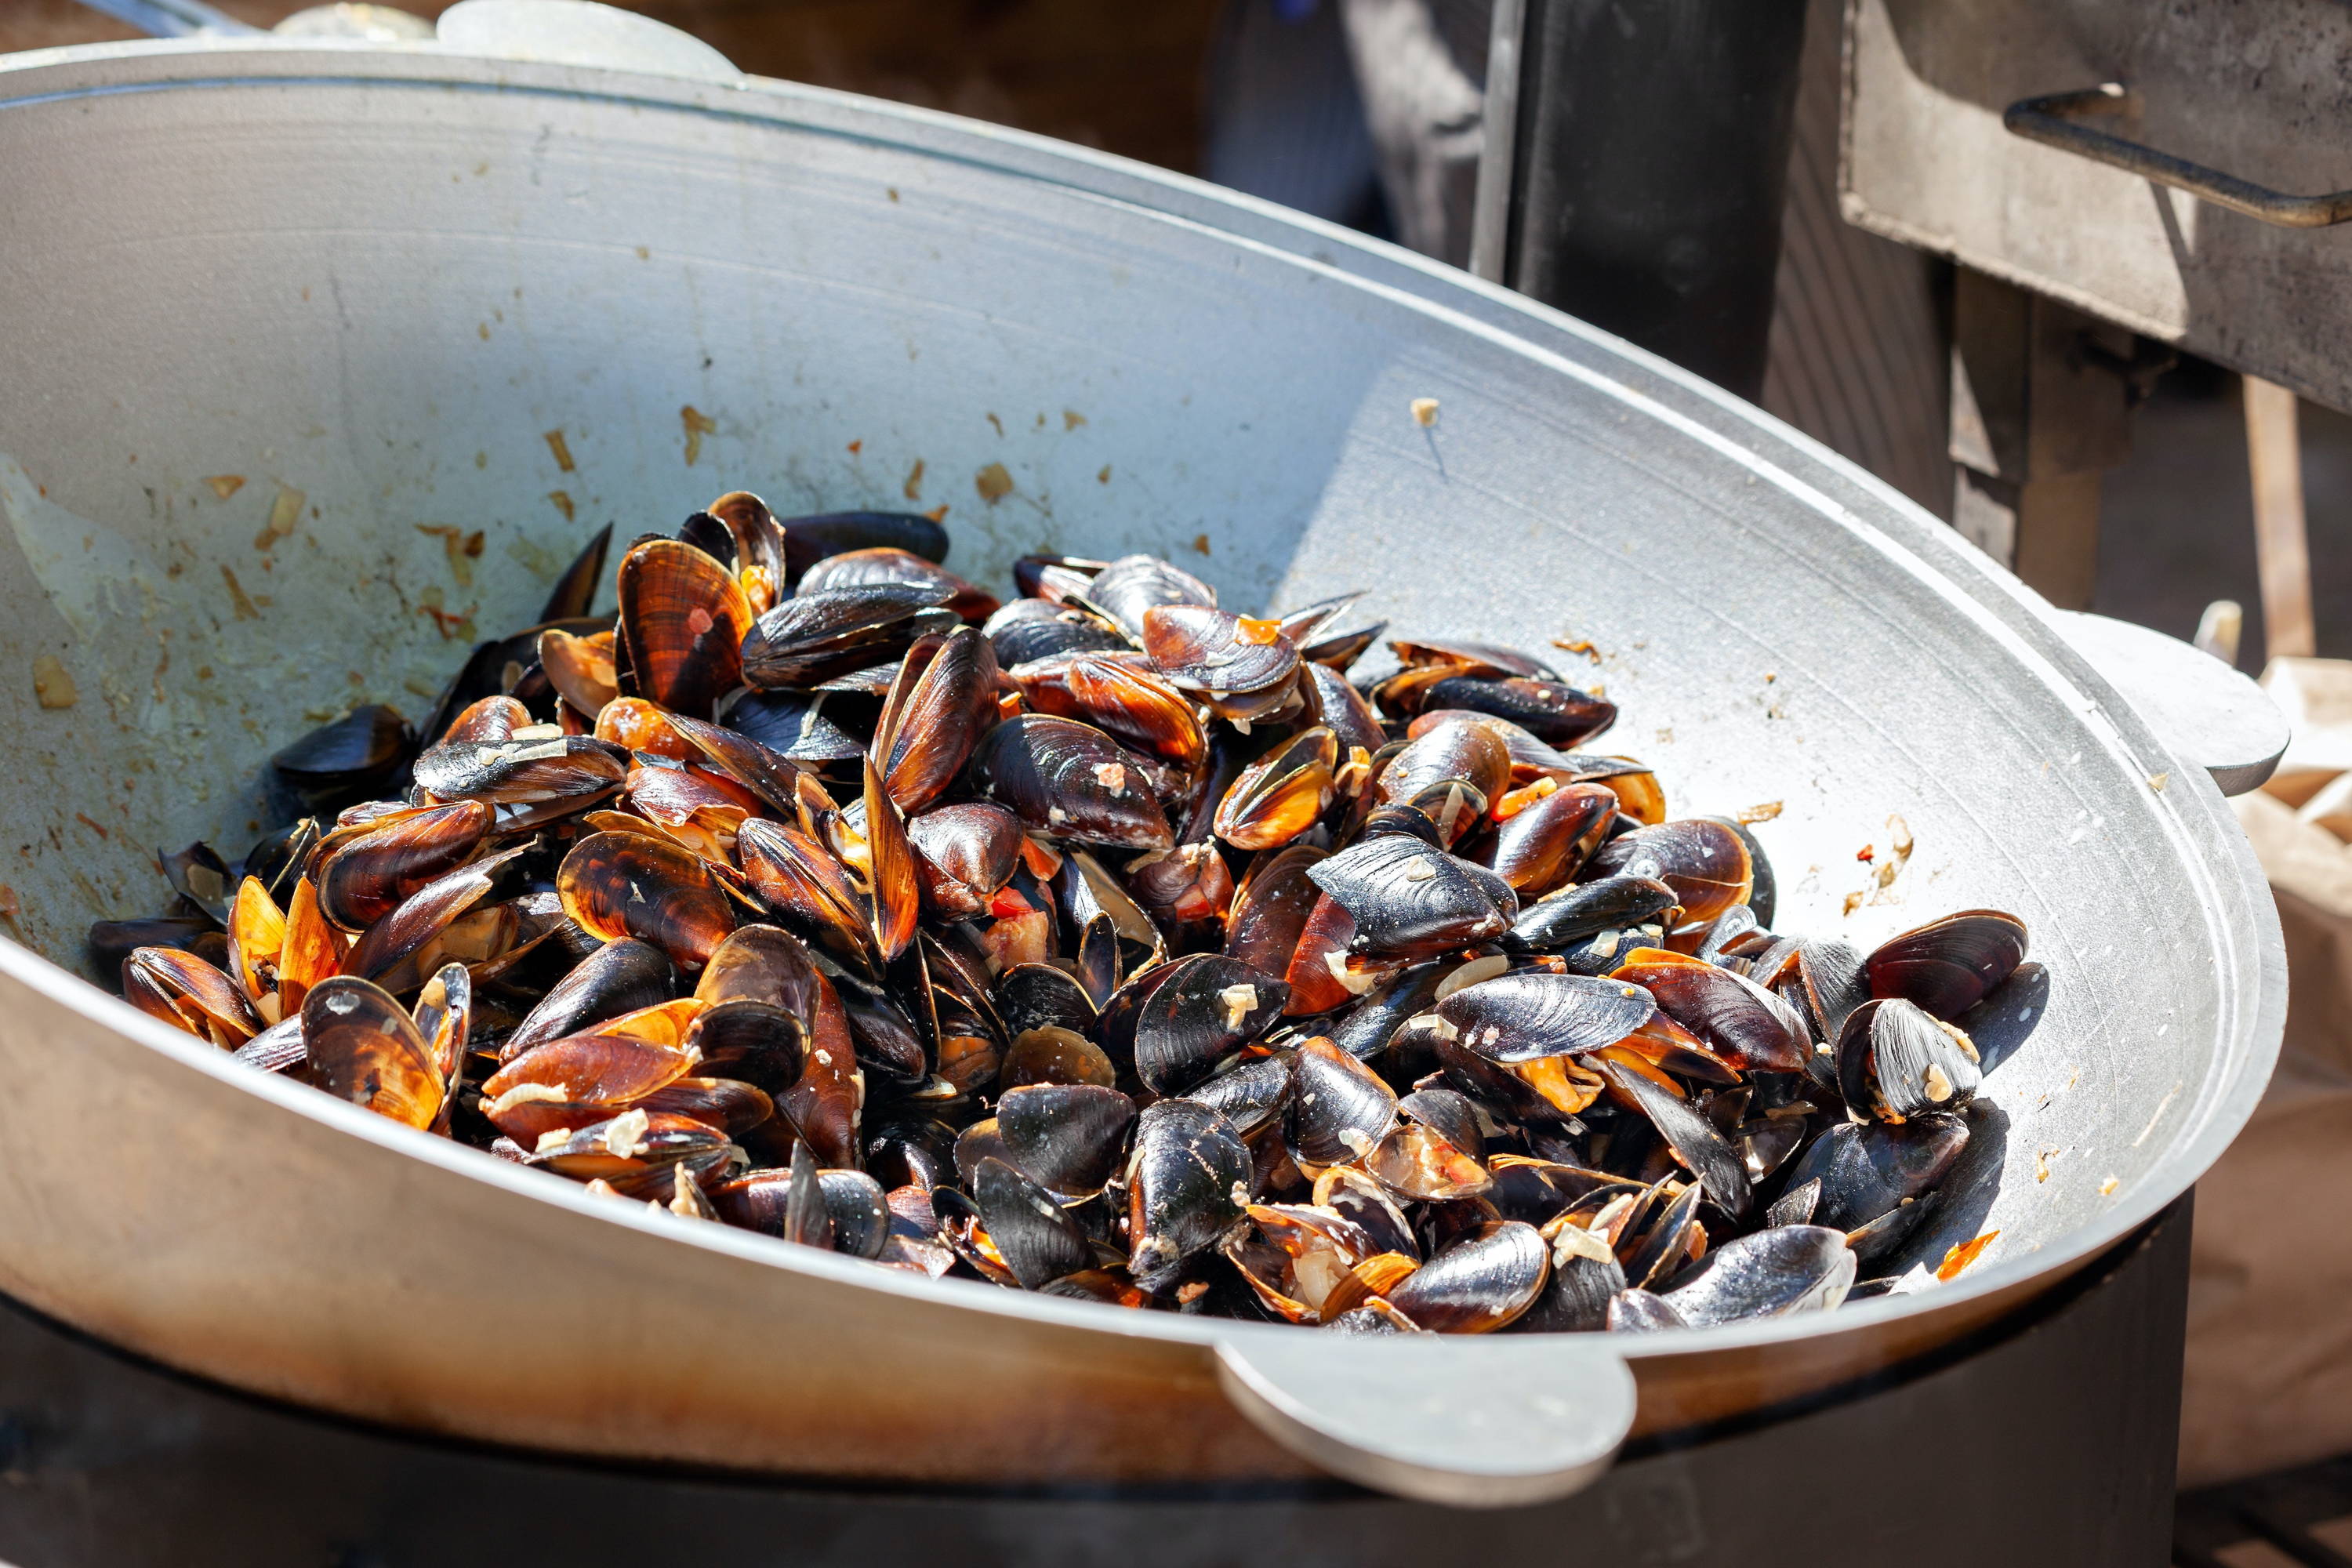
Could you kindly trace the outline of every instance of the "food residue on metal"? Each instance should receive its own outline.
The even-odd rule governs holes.
[[[934,522],[942,522],[950,510],[949,505],[943,504],[929,510],[924,515]]]
[[[2162,793],[2168,783],[2168,771],[2158,773],[2149,776],[2147,783],[2153,793]]]
[[[718,428],[714,421],[689,404],[681,406],[680,415],[684,429],[686,464],[690,467],[695,465],[700,454],[703,436],[716,434]]]
[[[846,446],[847,452],[854,456],[862,453],[863,438],[851,440]]]
[[[259,612],[242,588],[232,568],[223,563],[221,572],[231,597],[234,617],[238,620],[259,619]]]
[[[1742,826],[1750,826],[1773,820],[1781,815],[1784,802],[1775,800],[1748,806],[1737,813],[1737,819]]]
[[[2037,1183],[2046,1182],[2049,1178],[2051,1163],[2062,1151],[2059,1147],[2042,1148],[2038,1152],[2035,1161],[2034,1173]]]
[[[1013,491],[1014,485],[1009,473],[1002,463],[992,463],[981,468],[975,476],[975,487],[983,500],[992,505]]]
[[[72,708],[78,700],[78,688],[60,658],[55,655],[40,655],[33,662],[33,678],[37,702],[43,709],[58,710]]]
[[[548,491],[547,499],[561,511],[567,521],[576,521],[576,512],[573,500],[564,489]]]
[[[217,499],[225,501],[232,497],[246,482],[243,476],[236,475],[205,476],[203,482],[213,490]]]
[[[290,537],[298,525],[306,499],[304,491],[281,484],[274,500],[266,522],[253,542],[257,550],[268,551],[280,539]]]
[[[1072,430],[1087,423],[1085,416],[1074,410],[1065,409],[1062,416],[1066,431]]]
[[[1106,464],[1098,472],[1097,479],[1098,483],[1108,485],[1111,479],[1112,469],[1110,465]]]
[[[1603,656],[1589,638],[1556,638],[1549,639],[1551,647],[1562,651],[1582,655],[1597,666],[1602,662]]]
[[[1440,405],[1434,397],[1420,397],[1412,400],[1410,405],[1412,415],[1418,425],[1424,428],[1432,427],[1436,422]]]
[[[905,499],[910,501],[919,500],[919,489],[925,470],[925,461],[919,458],[914,462],[904,483],[903,491]]]
[[[19,897],[13,888],[4,883],[0,883],[0,919],[15,923],[21,911],[21,902]]]
[[[2001,1232],[1996,1229],[1982,1234],[1968,1241],[1955,1245],[1946,1254],[1936,1272],[1936,1278],[1940,1281],[1949,1281],[1969,1267]]]
[[[111,837],[109,829],[82,812],[77,811],[75,815],[77,819],[103,839]]]
[[[994,428],[998,436],[1002,437],[1004,433],[1003,423],[997,415],[992,412],[984,415],[988,421]]]
[[[2133,1141],[2131,1146],[2137,1148],[2146,1142],[2164,1117],[2171,1105],[2183,1090],[2186,1083],[2177,1080],[2158,1104],[2147,1124]]]
[[[461,586],[470,586],[472,583],[472,562],[482,555],[486,543],[486,533],[478,529],[469,533],[457,526],[445,524],[414,524],[419,533],[441,538],[453,576]]]
[[[2109,1174],[2100,1183],[2097,1191],[2100,1196],[2110,1196],[2119,1188],[2119,1180],[2115,1174]]]
[[[575,471],[575,464],[563,431],[561,427],[544,432],[544,437],[561,470],[567,473]]]

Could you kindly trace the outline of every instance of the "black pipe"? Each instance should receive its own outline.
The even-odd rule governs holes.
[[[1513,288],[1621,335],[1752,400],[1762,387],[1806,5],[1803,0],[1528,0],[1506,281]]]

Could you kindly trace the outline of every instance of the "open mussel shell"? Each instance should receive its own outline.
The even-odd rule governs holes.
[[[1264,704],[1244,700],[1286,691],[1300,664],[1296,647],[1281,637],[1276,622],[1246,618],[1207,606],[1162,604],[1144,613],[1141,643],[1159,670],[1180,689],[1202,695],[1213,710],[1245,722],[1265,710]]]
[[[1995,910],[1977,910],[1958,912],[1887,940],[1871,952],[1864,963],[1871,996],[1904,999],[1947,1021],[1957,1019],[2008,978],[2024,958],[2029,944],[2025,926],[2017,917]]]
[[[1288,738],[1245,768],[1217,805],[1213,823],[1215,835],[1239,850],[1269,850],[1286,845],[1315,824],[1333,797],[1338,743],[1332,729],[1318,724]]]
[[[355,976],[334,976],[310,988],[301,1011],[303,1038],[312,1083],[337,1097],[420,1130],[431,1127],[441,1114],[447,1081],[432,1060],[429,1047],[406,1009],[386,991]]]
[[[657,540],[636,544],[623,559],[618,573],[617,662],[625,668],[626,693],[644,698],[672,712],[700,719],[709,719],[718,698],[743,682],[743,663],[740,649],[753,619],[741,588],[726,567],[701,550],[678,541]]]
[[[1083,1229],[1043,1186],[1005,1160],[990,1156],[980,1158],[971,1181],[971,1193],[984,1227],[1004,1264],[1024,1289],[1034,1289],[1092,1265],[1095,1253]]]
[[[1841,1303],[1854,1280],[1858,1260],[1840,1232],[1815,1225],[1777,1226],[1722,1243],[1678,1279],[1662,1296],[1688,1324],[1696,1327],[1832,1309]]]
[[[566,1036],[531,1047],[504,1064],[482,1085],[482,1112],[504,1133],[530,1149],[551,1128],[572,1130],[604,1119],[682,1078],[698,1064],[695,1052],[616,1033]]]
[[[524,848],[520,847],[468,863],[433,880],[404,900],[396,910],[373,923],[352,948],[343,963],[346,973],[375,980],[391,991],[406,992],[423,982],[424,971],[438,965],[427,962],[446,937],[504,885],[520,874]]]
[[[1128,884],[1139,904],[1165,921],[1181,923],[1213,921],[1226,914],[1236,890],[1226,858],[1213,842],[1195,842],[1177,845],[1173,849],[1136,858],[1124,868]]]
[[[1596,1067],[1608,1084],[1652,1122],[1678,1162],[1694,1173],[1717,1207],[1736,1220],[1745,1219],[1752,1205],[1753,1191],[1743,1162],[1721,1132],[1685,1098],[1643,1072],[1621,1062],[1601,1059]]]
[[[1082,1035],[1093,1028],[1097,1011],[1090,996],[1068,971],[1050,964],[1020,964],[1008,969],[999,977],[994,993],[995,1008],[1008,1034],[1016,1036],[1036,1027],[1057,1026]]]
[[[262,1031],[265,1024],[236,980],[223,970],[191,952],[177,949],[144,947],[134,950],[123,962],[121,975],[124,998],[141,1010],[227,1049],[239,1047]]]
[[[1492,1178],[1483,1163],[1484,1142],[1474,1104],[1465,1096],[1446,1089],[1420,1089],[1401,1098],[1397,1107],[1401,1120],[1363,1159],[1363,1168],[1401,1198],[1412,1201],[1446,1202],[1482,1195],[1492,1187]]]
[[[1330,1040],[1318,1037],[1306,1040],[1297,1048],[1294,1068],[1294,1091],[1286,1112],[1286,1144],[1300,1165],[1327,1166],[1358,1162],[1370,1155],[1395,1123],[1397,1100],[1394,1091],[1367,1066],[1339,1049]]]
[[[1727,969],[1661,949],[1636,948],[1609,978],[1642,986],[1654,997],[1660,1011],[1735,1067],[1744,1070],[1794,1072],[1803,1070],[1812,1052],[1805,1021],[1780,996]]]
[[[1641,1232],[1625,1234],[1620,1250],[1624,1276],[1633,1286],[1647,1289],[1661,1289],[1680,1272],[1692,1255],[1695,1241],[1704,1247],[1704,1233],[1697,1215],[1705,1190],[1696,1183],[1689,1183],[1645,1220]]]
[[[1919,1116],[1899,1125],[1873,1122],[1843,1122],[1828,1128],[1790,1169],[1786,1184],[1792,1188],[1817,1178],[1822,1184],[1812,1223],[1843,1232],[1856,1230],[1940,1186],[1969,1140],[1968,1123],[1957,1114]]]
[[[737,852],[745,876],[760,900],[770,910],[814,933],[817,940],[843,954],[862,960],[871,943],[865,897],[850,872],[827,847],[796,827],[761,818],[743,822],[737,834]]]
[[[1435,824],[1447,845],[1457,840],[1488,813],[1490,805],[1508,789],[1512,772],[1508,747],[1492,728],[1469,718],[1444,721],[1412,738],[1389,756],[1375,779],[1376,802],[1412,806]]]
[[[619,694],[614,658],[615,635],[609,631],[579,637],[557,626],[541,630],[537,649],[541,667],[563,700],[585,719],[592,720]]]
[[[541,624],[587,616],[603,580],[613,529],[609,522],[592,536],[551,587],[538,619]]]
[[[1959,1110],[1974,1098],[1982,1079],[1978,1054],[1966,1035],[1905,999],[1894,998],[1868,1002],[1851,1014],[1835,1047],[1839,1092],[1853,1110],[1895,1123],[1933,1111]]]
[[[1139,656],[1110,657],[1099,652],[1081,652],[1058,658],[1055,677],[1034,683],[1017,679],[1037,710],[1086,720],[1135,747],[1184,768],[1197,767],[1207,755],[1209,742],[1193,704],[1173,687],[1146,668],[1137,668],[1130,660]]]
[[[1655,1002],[1643,988],[1625,982],[1528,969],[1502,975],[1456,990],[1437,1005],[1435,1014],[1466,1049],[1495,1063],[1508,1065],[1550,1057],[1580,1054],[1611,1045],[1638,1030],[1655,1012]]]
[[[583,808],[619,790],[627,773],[627,758],[609,743],[586,736],[565,736],[543,726],[499,740],[446,742],[427,750],[415,760],[415,786],[434,801],[473,800],[510,810],[499,826],[505,830]]]
[[[626,832],[600,832],[581,839],[566,856],[558,870],[557,884],[566,914],[584,931],[605,941],[633,936],[656,946],[681,971],[698,971],[737,924],[731,903],[700,858],[667,840]]]
[[[1545,1225],[1540,1233],[1548,1248],[1549,1272],[1543,1289],[1528,1310],[1507,1328],[1513,1332],[1599,1331],[1609,1327],[1609,1303],[1627,1289],[1626,1273],[1607,1242],[1568,1218]]]
[[[1229,1121],[1205,1105],[1180,1099],[1157,1101],[1139,1114],[1127,1171],[1129,1268],[1139,1287],[1155,1293],[1175,1282],[1193,1257],[1218,1245],[1241,1221],[1249,1198],[1252,1164],[1248,1148]]]
[[[1690,818],[1639,828],[1607,841],[1592,856],[1586,869],[1591,876],[1633,875],[1655,879],[1673,888],[1687,924],[1703,924],[1713,921],[1732,905],[1746,901],[1754,884],[1754,863],[1748,844],[1730,825],[1710,819]]]
[[[1542,1291],[1549,1270],[1549,1248],[1534,1226],[1517,1221],[1487,1222],[1430,1259],[1384,1294],[1388,1302],[1423,1330],[1439,1332],[1480,1333],[1505,1328],[1532,1307]]]
[[[1517,895],[1496,875],[1402,833],[1370,837],[1309,868],[1307,875],[1346,910],[1356,927],[1350,951],[1396,960],[1430,956],[1494,940],[1508,930],[1517,911]]]
[[[1080,1198],[1100,1192],[1118,1168],[1127,1133],[1137,1115],[1133,1101],[1115,1089],[1086,1084],[1034,1084],[1008,1089],[998,1101],[996,1121],[1007,1158],[1041,1185],[1061,1197]]]
[[[970,775],[979,794],[1012,810],[1029,828],[1053,839],[1148,850],[1171,848],[1175,841],[1163,810],[1138,761],[1097,728],[1073,721],[1025,714],[1007,721],[992,729],[971,758]]]
[[[1864,955],[1851,944],[1834,940],[1796,939],[1790,965],[1775,987],[1806,1015],[1817,1040],[1838,1041],[1853,1011],[1871,998]]]
[[[1218,1064],[1265,1032],[1280,1018],[1290,994],[1286,984],[1221,954],[1199,953],[1174,959],[1134,977],[1105,1011],[1103,1043],[1117,1059],[1124,1047],[1142,1084],[1157,1094],[1180,1094],[1206,1079]]]

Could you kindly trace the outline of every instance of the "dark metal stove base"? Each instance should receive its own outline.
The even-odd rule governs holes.
[[[1832,1403],[1669,1450],[1639,1448],[1589,1493],[1540,1508],[1471,1514],[1398,1502],[1340,1487],[1269,1493],[925,1494],[636,1471],[431,1442],[315,1416],[222,1391],[120,1354],[13,1305],[0,1310],[0,1558],[21,1568],[501,1568],[543,1563],[782,1565],[1259,1563],[1297,1568],[1466,1564],[1589,1568],[1682,1563],[1775,1568],[2159,1568],[2169,1546],[2189,1228],[2185,1202],[2018,1326]]]

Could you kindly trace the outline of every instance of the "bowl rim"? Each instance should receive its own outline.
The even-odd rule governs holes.
[[[841,91],[759,78],[722,83],[615,69],[467,56],[438,45],[264,37],[82,45],[0,57],[0,138],[11,110],[162,92],[266,88],[455,88],[557,97],[625,110],[658,110],[877,145],[1036,182],[1199,229],[1444,323],[1580,382],[1677,437],[1700,443],[1829,519],[1992,641],[2076,715],[2079,739],[2147,776],[2168,767],[2178,783],[2147,804],[2201,889],[2224,1012],[2199,1121],[2169,1131],[2160,1156],[2097,1217],[2027,1253],[1994,1259],[1930,1290],[1848,1304],[1835,1312],[1607,1340],[1609,1352],[1637,1364],[1863,1333],[2062,1277],[2137,1231],[2204,1173],[2250,1118],[2274,1066],[2285,1016],[2284,941],[2263,875],[2234,816],[2201,769],[2184,768],[2047,618],[2047,603],[1908,498],[1813,439],[1664,360],[1560,311],[1399,247],[1193,178],[1042,136]],[[498,1190],[773,1268],[922,1302],[1087,1332],[1197,1345],[1289,1328],[1066,1300],[967,1280],[926,1279],[724,1226],[689,1226],[588,1194],[580,1184],[426,1134],[234,1061],[14,941],[0,942],[0,973],[186,1068],[232,1084],[266,1102]]]

